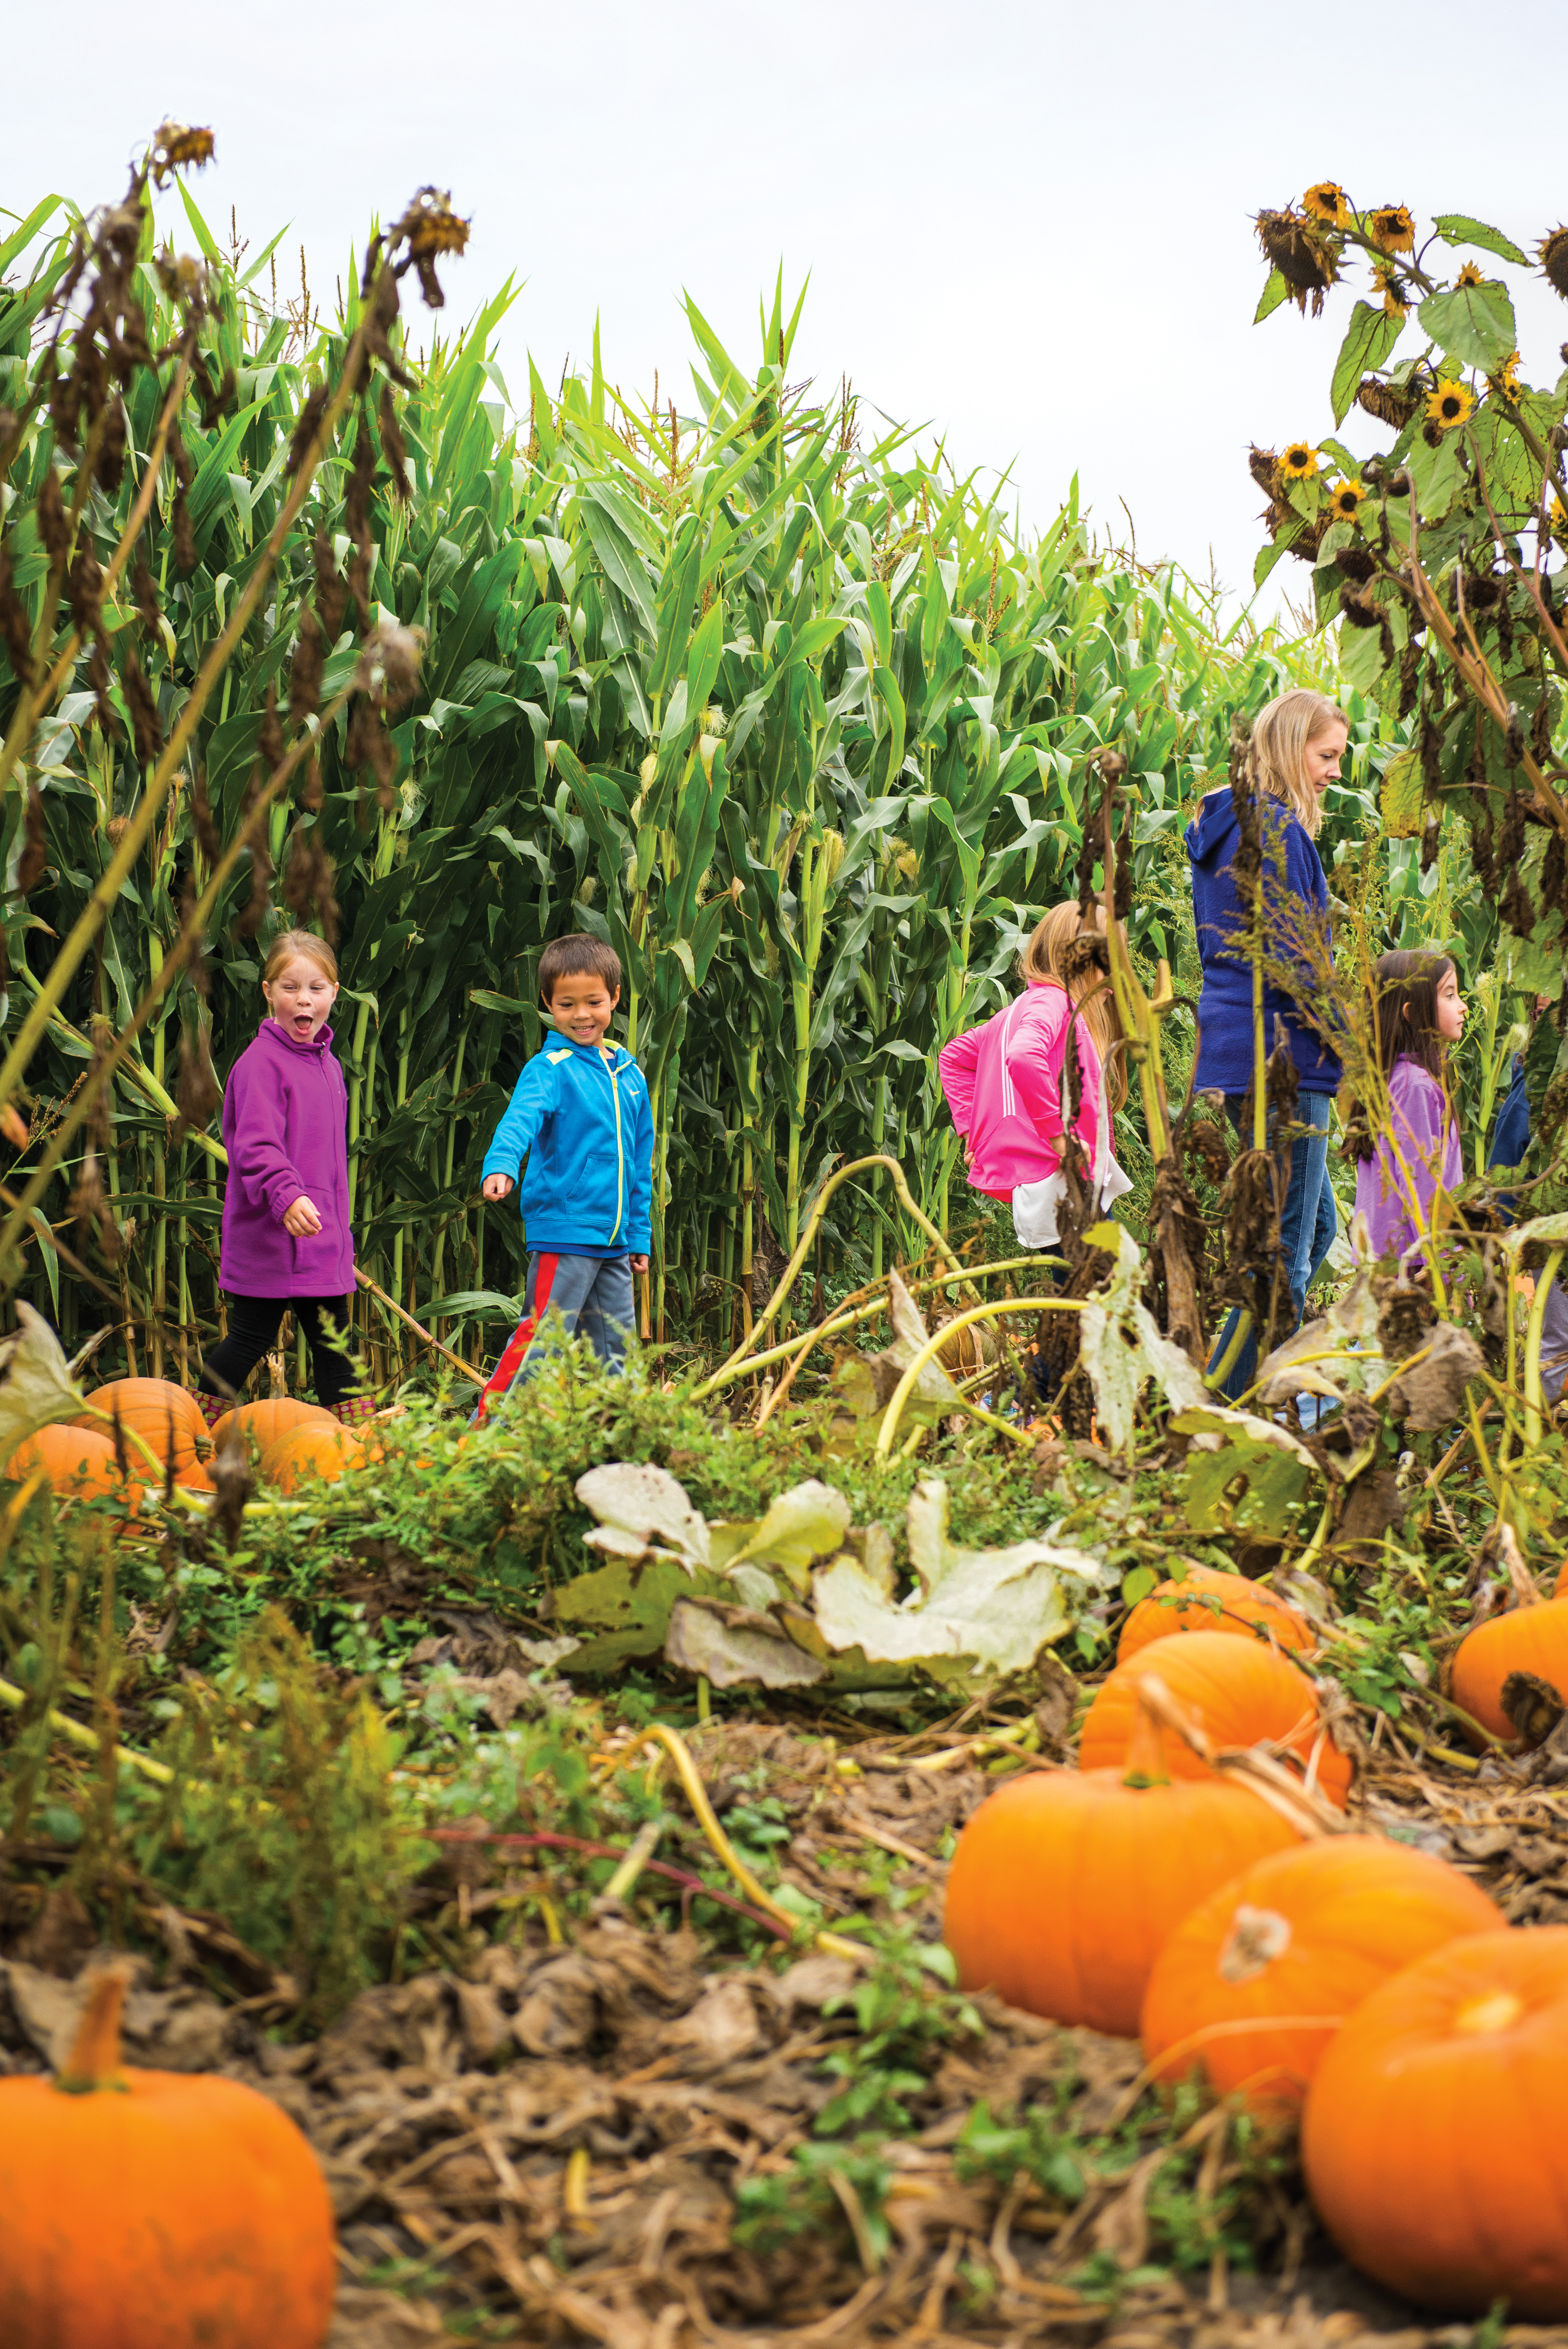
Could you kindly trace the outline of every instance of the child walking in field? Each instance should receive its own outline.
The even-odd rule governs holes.
[[[1004,1011],[947,1044],[938,1055],[939,1074],[956,1133],[965,1140],[970,1185],[1011,1206],[1016,1235],[1025,1248],[1042,1249],[1057,1241],[1057,1208],[1066,1193],[1064,1075],[1069,1028],[1077,1040],[1078,1098],[1073,1130],[1082,1146],[1098,1206],[1106,1209],[1131,1185],[1112,1154],[1110,1116],[1126,1098],[1127,1080],[1120,1056],[1106,1067],[1119,1030],[1107,973],[1104,913],[1098,905],[1085,921],[1075,900],[1053,907],[1036,928],[1018,964],[1026,991]]]
[[[527,1158],[520,1201],[529,1249],[524,1315],[481,1394],[475,1420],[536,1367],[530,1354],[537,1328],[548,1309],[559,1311],[567,1335],[582,1335],[611,1370],[620,1370],[634,1315],[633,1274],[646,1271],[651,1237],[653,1129],[646,1083],[632,1054],[604,1040],[620,997],[621,967],[613,948],[593,937],[574,934],[546,946],[538,968],[541,998],[559,1033],[527,1063],[483,1161],[482,1197],[498,1203],[513,1191]]]
[[[220,1281],[227,1299],[229,1332],[203,1359],[196,1397],[210,1425],[230,1408],[259,1361],[275,1342],[284,1312],[292,1309],[305,1334],[317,1397],[343,1421],[369,1415],[375,1403],[358,1393],[358,1373],[343,1348],[355,1282],[346,1145],[346,1089],[326,1022],[338,991],[336,957],[322,938],[295,929],[278,936],[267,954],[262,983],[268,1015],[230,1073],[221,1124],[230,1164],[222,1213]]]
[[[1462,1153],[1446,1085],[1447,1052],[1462,1033],[1465,1013],[1452,959],[1429,953],[1395,952],[1382,956],[1375,965],[1372,1028],[1376,1061],[1386,1082],[1389,1117],[1372,1154],[1361,1160],[1357,1168],[1356,1211],[1364,1219],[1372,1257],[1403,1256],[1429,1231],[1438,1190],[1453,1191],[1462,1179]]]

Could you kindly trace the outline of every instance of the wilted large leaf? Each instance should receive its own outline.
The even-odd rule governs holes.
[[[682,1597],[674,1604],[664,1654],[668,1663],[707,1678],[716,1688],[748,1684],[773,1689],[820,1685],[830,1678],[829,1666],[796,1645],[768,1614],[715,1600],[702,1601]]]
[[[33,1307],[18,1299],[15,1309],[20,1326],[16,1333],[0,1343],[0,1465],[29,1436],[49,1423],[75,1419],[82,1413],[85,1397],[72,1377],[64,1351],[53,1330]]]
[[[1451,1323],[1440,1323],[1429,1333],[1389,1391],[1389,1408],[1395,1418],[1410,1431],[1429,1432],[1449,1427],[1462,1412],[1467,1381],[1484,1371],[1485,1362],[1480,1348],[1468,1332]]]
[[[570,1672],[600,1676],[616,1670],[631,1659],[656,1655],[664,1647],[675,1605],[681,1598],[694,1595],[722,1596],[715,1577],[664,1555],[641,1562],[621,1559],[572,1579],[553,1592],[552,1620],[582,1643],[566,1663]]]
[[[1270,1353],[1258,1372],[1258,1399],[1264,1408],[1277,1408],[1302,1391],[1344,1402],[1349,1394],[1369,1392],[1386,1380],[1389,1366],[1380,1351],[1377,1337],[1378,1309],[1368,1273],[1361,1270],[1326,1314],[1309,1322]]]
[[[804,1595],[809,1587],[810,1568],[817,1559],[833,1555],[841,1547],[849,1526],[851,1509],[843,1495],[813,1478],[778,1496],[760,1521],[724,1522],[708,1527],[710,1564],[733,1573],[747,1562],[779,1569],[798,1593]]]
[[[929,1341],[930,1332],[896,1270],[890,1277],[889,1313],[894,1334],[890,1345],[872,1355],[851,1355],[839,1362],[833,1381],[850,1409],[863,1417],[884,1410],[908,1366]],[[933,1423],[963,1407],[963,1400],[939,1359],[934,1357],[923,1365],[904,1407],[903,1416],[913,1423]]]
[[[591,1470],[578,1479],[574,1489],[578,1499],[600,1520],[599,1526],[583,1537],[587,1546],[626,1559],[674,1557],[689,1568],[707,1566],[709,1557],[707,1526],[676,1478],[652,1464],[614,1463]]]
[[[1068,1630],[1106,1578],[1104,1569],[1087,1554],[1033,1540],[994,1550],[958,1548],[948,1540],[948,1488],[937,1479],[919,1484],[908,1506],[910,1557],[922,1588],[899,1603],[892,1600],[882,1579],[852,1556],[841,1555],[812,1576],[816,1625],[832,1651],[859,1648],[872,1663],[904,1664],[959,1693],[975,1694],[1000,1678],[1027,1670],[1042,1649]]]
[[[1184,1351],[1162,1335],[1139,1294],[1145,1276],[1143,1260],[1130,1235],[1119,1226],[1099,1225],[1088,1237],[1115,1250],[1117,1261],[1108,1279],[1088,1298],[1079,1315],[1080,1359],[1094,1388],[1100,1433],[1112,1450],[1123,1450],[1131,1443],[1138,1398],[1144,1385],[1152,1380],[1161,1395],[1178,1409],[1208,1404],[1212,1400],[1198,1370]]]

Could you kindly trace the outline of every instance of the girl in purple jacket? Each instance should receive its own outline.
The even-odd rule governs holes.
[[[197,1397],[211,1425],[241,1393],[253,1369],[275,1342],[284,1312],[292,1308],[307,1339],[317,1396],[342,1421],[369,1415],[374,1402],[358,1394],[358,1373],[343,1348],[356,1279],[349,1217],[346,1085],[325,1023],[338,991],[336,957],[323,939],[294,929],[278,937],[268,953],[262,985],[269,1013],[231,1071],[222,1115],[229,1169],[222,1216],[220,1280],[228,1300],[229,1333],[203,1359]]]
[[[1437,1194],[1456,1190],[1463,1177],[1460,1143],[1446,1086],[1446,1055],[1462,1033],[1465,1013],[1452,959],[1430,953],[1396,952],[1378,957],[1374,972],[1373,1029],[1377,1063],[1386,1087],[1387,1116],[1371,1154],[1358,1164],[1357,1185],[1357,1217],[1364,1217],[1371,1257],[1403,1256],[1429,1232]],[[1383,1104],[1367,1103],[1380,1123]]]

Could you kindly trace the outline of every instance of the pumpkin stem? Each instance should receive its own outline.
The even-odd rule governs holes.
[[[1149,1672],[1137,1682],[1133,1723],[1128,1747],[1123,1783],[1133,1789],[1170,1785],[1171,1781],[1165,1757],[1163,1733],[1164,1708],[1174,1704],[1168,1690],[1157,1675]]]
[[[56,2088],[66,2094],[80,2095],[104,2091],[126,2093],[127,2085],[120,2068],[120,2020],[131,1968],[124,1962],[105,1967],[93,1977],[88,2002],[67,2063],[53,2082]]]

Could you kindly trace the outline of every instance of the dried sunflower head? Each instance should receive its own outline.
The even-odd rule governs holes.
[[[1419,395],[1369,376],[1362,379],[1356,395],[1357,404],[1381,421],[1401,430],[1420,406]]]
[[[1477,264],[1467,262],[1460,268],[1455,279],[1455,288],[1475,286],[1485,282],[1484,274]]]
[[[175,169],[201,167],[212,159],[215,149],[214,136],[211,129],[192,127],[167,119],[153,135],[150,164],[154,181],[161,189]]]
[[[1278,461],[1277,452],[1254,444],[1250,448],[1248,460],[1249,471],[1259,488],[1266,494],[1273,497],[1276,483]]]
[[[1314,316],[1321,314],[1324,292],[1337,279],[1337,260],[1335,252],[1326,244],[1305,215],[1290,210],[1260,212],[1255,222],[1258,237],[1272,268],[1277,269],[1289,289],[1289,296],[1305,314],[1310,295]]]
[[[1378,208],[1369,215],[1367,225],[1371,241],[1381,253],[1391,255],[1402,252],[1412,252],[1414,243],[1414,222],[1409,209],[1401,204]]]
[[[1559,295],[1568,300],[1568,226],[1561,225],[1539,243],[1538,255],[1543,273]]]
[[[1474,411],[1475,397],[1466,385],[1457,382],[1440,382],[1427,399],[1426,409],[1428,419],[1440,430],[1447,430],[1464,424]]]
[[[1280,476],[1286,481],[1303,481],[1315,474],[1319,470],[1316,450],[1309,444],[1298,442],[1287,445],[1278,460]]]
[[[1344,189],[1336,183],[1325,181],[1307,188],[1303,198],[1304,208],[1311,218],[1332,227],[1346,227],[1351,223],[1351,208]]]
[[[1345,480],[1335,485],[1328,498],[1328,510],[1336,520],[1356,523],[1367,493],[1359,480]]]

